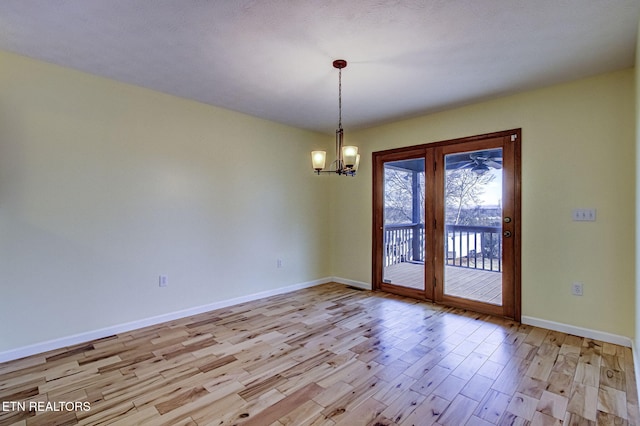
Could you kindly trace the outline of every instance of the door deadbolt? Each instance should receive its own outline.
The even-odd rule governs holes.
[[[504,220],[505,223],[509,223],[513,220],[509,217],[505,217]]]
[[[511,237],[512,234],[511,231],[507,230],[503,232],[504,237]]]

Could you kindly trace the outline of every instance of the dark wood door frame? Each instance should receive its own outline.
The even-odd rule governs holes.
[[[384,188],[384,174],[374,172],[385,167],[383,163],[410,158],[425,158],[425,164],[433,164],[433,152],[422,147],[399,148],[401,149],[373,153],[374,176],[373,217],[373,226],[374,234],[373,250],[374,254],[373,263],[374,290],[381,290],[400,295],[419,299],[434,300],[433,286],[426,284],[424,290],[389,285],[383,282],[382,271],[382,247],[375,237],[375,233],[384,230],[383,215],[376,215],[375,211],[383,211],[384,194],[375,188]],[[425,204],[430,205],[434,202],[433,179],[425,179]],[[433,261],[426,258],[433,248],[428,244],[425,248],[425,280],[429,277],[433,267]],[[433,241],[435,236],[433,226],[425,226],[425,241]],[[434,218],[432,209],[425,209],[425,223],[433,224]],[[379,256],[374,255],[379,251]]]
[[[513,129],[504,131],[381,151],[373,152],[373,198],[372,243],[372,276],[373,290],[380,290],[431,301],[440,299],[430,280],[440,280],[436,271],[436,256],[443,256],[437,248],[437,244],[442,244],[442,237],[435,225],[439,214],[431,208],[425,208],[425,224],[434,224],[434,226],[425,226],[425,255],[431,258],[425,258],[425,290],[418,290],[387,285],[382,280],[383,263],[382,265],[384,219],[382,215],[384,199],[384,173],[382,172],[384,163],[409,158],[424,157],[427,165],[434,164],[438,161],[435,152],[459,144],[468,144],[475,141],[479,142],[499,138],[505,138],[510,142],[503,145],[503,156],[513,163],[513,177],[505,182],[514,186],[506,189],[504,193],[513,193],[513,199],[503,201],[504,210],[503,216],[509,215],[513,221],[503,229],[511,231],[513,248],[506,256],[513,256],[513,259],[507,259],[512,266],[508,271],[504,271],[513,284],[511,295],[503,301],[503,316],[519,321],[521,317],[521,143],[521,129]],[[425,178],[426,201],[428,207],[436,204],[437,185],[441,183],[435,178],[435,169],[432,178]],[[447,305],[468,308],[467,304],[445,298],[437,302]],[[495,315],[497,311],[490,309],[483,312]]]

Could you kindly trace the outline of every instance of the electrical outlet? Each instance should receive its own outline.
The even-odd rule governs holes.
[[[159,277],[158,284],[159,282],[159,287],[166,287],[168,284],[168,276],[164,275],[160,275]]]
[[[278,257],[276,264],[277,268],[281,268],[285,267],[283,265],[283,259],[279,258]]]
[[[571,289],[572,295],[577,296],[582,296],[583,294],[583,283],[579,282],[573,282],[572,285]]]

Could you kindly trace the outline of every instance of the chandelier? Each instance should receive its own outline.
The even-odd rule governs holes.
[[[333,67],[339,69],[338,83],[339,94],[338,98],[339,112],[338,128],[336,131],[336,159],[330,165],[329,170],[324,170],[326,159],[326,151],[312,151],[311,155],[313,168],[319,176],[322,173],[335,173],[339,175],[351,176],[355,176],[359,165],[360,157],[357,146],[343,146],[343,140],[344,134],[342,126],[342,108],[341,85],[341,77],[342,69],[347,66],[347,61],[342,59],[333,61]]]

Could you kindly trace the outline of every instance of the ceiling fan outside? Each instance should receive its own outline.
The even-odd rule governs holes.
[[[475,172],[483,173],[491,169],[502,169],[502,149],[497,149],[495,150],[490,150],[478,151],[466,153],[456,154],[446,159],[446,169],[449,170],[469,169]]]

